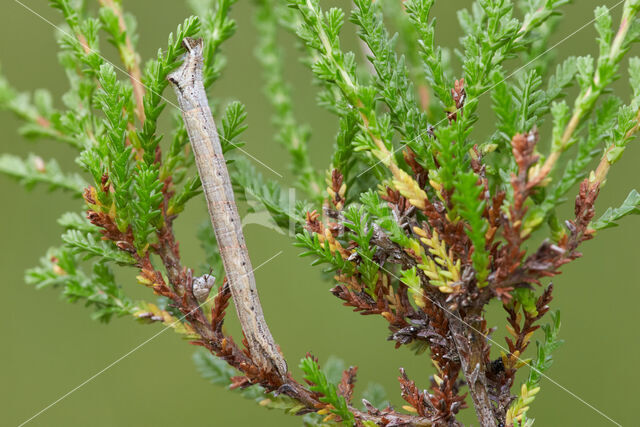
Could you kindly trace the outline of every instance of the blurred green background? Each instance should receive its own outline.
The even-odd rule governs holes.
[[[48,247],[59,244],[60,230],[55,221],[66,210],[77,210],[81,203],[63,194],[51,194],[38,187],[29,193],[2,175],[0,182],[2,255],[0,259],[3,308],[0,332],[3,339],[0,352],[0,425],[18,425],[118,359],[161,330],[160,326],[142,326],[125,317],[106,325],[91,321],[87,309],[61,301],[56,290],[37,291],[23,283],[23,270],[35,265]],[[640,217],[625,218],[623,227],[605,231],[582,247],[585,257],[564,268],[564,274],[557,277],[554,307],[562,311],[564,345],[556,352],[554,365],[548,374],[559,386],[545,380],[530,413],[541,426],[579,425],[602,426],[613,424],[578,399],[584,400],[623,425],[635,425],[640,343],[637,328],[637,303],[640,293],[637,240],[640,236]],[[190,358],[195,349],[170,331],[158,336],[28,423],[35,426],[300,425],[302,420],[262,409],[253,402],[205,382],[197,373]],[[299,259],[288,238],[251,224],[245,229],[254,267],[281,251],[285,251],[256,272],[266,317],[291,366],[309,350],[323,362],[333,353],[359,368],[357,396],[371,380],[384,384],[394,404],[400,403],[397,383],[398,367],[403,366],[420,386],[426,387],[431,369],[427,356],[415,357],[407,349],[393,350],[383,319],[356,315],[328,293],[331,284],[321,281],[319,269],[309,267],[309,259]],[[259,69],[254,53],[256,38],[251,1],[241,0],[233,12],[240,30],[224,48],[229,60],[223,78],[214,85],[213,95],[222,101],[234,98],[246,103],[249,115],[246,150],[286,176],[281,184],[291,184],[284,163],[285,153],[272,141],[268,104],[263,96]],[[58,97],[66,88],[66,79],[58,66],[52,26],[14,1],[3,0],[0,15],[0,59],[5,74],[19,90],[47,87]],[[287,48],[287,75],[295,83],[295,103],[300,120],[309,122],[314,130],[311,151],[316,167],[326,168],[337,124],[331,115],[316,107],[310,73],[298,63],[292,37],[282,36]],[[167,35],[190,13],[182,1],[125,0],[125,7],[138,17],[140,37],[139,48],[145,60],[166,44]],[[0,151],[23,155],[33,151],[46,159],[56,155],[68,170],[74,166],[70,150],[47,141],[35,144],[16,135],[19,122],[7,113],[0,113]],[[614,169],[598,203],[599,214],[609,205],[619,205],[631,188],[639,188],[638,162],[640,147],[634,142]],[[176,224],[186,265],[198,265],[203,257],[194,237],[196,228],[206,216],[202,202],[196,200]],[[579,0],[566,7],[566,18],[554,38],[557,43],[591,20],[596,4],[615,5],[618,1]],[[435,9],[438,20],[438,41],[453,47],[458,37],[455,10],[472,1],[439,1]],[[595,31],[591,25],[554,49],[557,56],[596,54]],[[59,24],[61,17],[42,0],[24,1],[45,18]],[[134,296],[150,298],[129,273],[121,276],[123,286]],[[494,309],[491,318],[499,328],[496,337],[504,336],[504,316]],[[627,101],[626,73],[614,89]],[[356,47],[350,25],[343,30],[347,47]],[[462,421],[476,425],[471,408]],[[260,170],[267,178],[280,179],[265,169]],[[349,6],[345,0],[324,4]],[[613,11],[615,19],[620,15],[620,6]],[[488,108],[488,96],[480,112]]]

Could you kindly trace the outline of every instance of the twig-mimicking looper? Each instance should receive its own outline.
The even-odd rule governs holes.
[[[183,44],[187,51],[184,62],[180,68],[168,77],[175,90],[194,154],[210,216],[238,316],[252,355],[263,369],[276,370],[283,379],[287,373],[287,365],[276,344],[265,321],[259,299],[254,275],[245,242],[230,180],[217,131],[207,99],[202,76],[202,39],[184,38]]]

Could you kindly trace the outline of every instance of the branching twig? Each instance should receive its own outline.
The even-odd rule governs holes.
[[[496,427],[496,421],[486,384],[484,357],[485,353],[488,349],[485,336],[478,332],[485,328],[468,327],[469,323],[461,319],[457,313],[454,313],[449,320],[450,329],[458,351],[462,367],[473,402],[478,419],[483,427]]]
[[[136,104],[136,114],[141,123],[145,122],[144,102],[143,101],[145,89],[142,79],[142,75],[140,67],[138,54],[135,50],[130,36],[127,34],[125,38],[125,44],[120,49],[120,53],[128,73],[132,86]],[[126,34],[127,30],[125,20],[121,7],[112,0],[99,0],[102,5],[111,9],[118,18],[118,24],[121,32]]]

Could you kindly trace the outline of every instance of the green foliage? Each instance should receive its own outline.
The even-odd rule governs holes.
[[[45,162],[38,156],[31,154],[24,160],[16,156],[8,154],[4,154],[0,156],[0,172],[16,179],[28,189],[33,188],[35,185],[40,183],[48,185],[49,190],[63,189],[71,192],[75,195],[81,194],[86,185],[86,181],[78,174],[66,174],[63,172],[55,159]]]
[[[355,273],[354,265],[343,258],[341,254],[332,249],[330,243],[326,240],[322,243],[317,233],[311,233],[306,230],[296,235],[297,241],[296,246],[309,249],[298,256],[303,257],[314,255],[316,258],[311,265],[332,264],[326,271],[340,270],[343,274],[350,275]]]
[[[332,160],[332,167],[343,172],[350,187],[355,183],[356,178],[361,178],[360,176],[354,177],[350,172],[356,169],[357,158],[354,154],[354,142],[359,129],[357,113],[351,112],[340,119],[340,129],[337,136]]]
[[[537,353],[536,357],[531,363],[529,376],[526,382],[522,386],[520,390],[520,394],[510,408],[510,414],[513,414],[514,426],[523,427],[533,425],[533,419],[528,419],[527,414],[529,409],[529,405],[534,401],[536,396],[540,389],[540,382],[545,373],[551,366],[553,362],[552,354],[563,342],[558,336],[560,325],[560,313],[557,311],[551,313],[551,323],[543,326],[544,337],[542,342],[536,342],[537,348]]]
[[[183,51],[181,44],[184,37],[194,37],[200,29],[200,21],[195,17],[190,17],[177,27],[176,34],[170,33],[168,40],[168,46],[166,52],[159,50],[156,59],[148,62],[146,66],[143,81],[147,89],[144,98],[144,110],[146,118],[141,131],[138,132],[138,138],[145,150],[145,162],[153,161],[153,155],[162,137],[156,135],[158,118],[166,106],[162,95],[168,84],[167,77],[179,64],[179,59]]]
[[[530,289],[526,288],[519,288],[514,290],[512,294],[516,302],[522,305],[523,309],[530,314],[534,316],[538,314],[536,306],[536,302],[537,298],[534,291]]]
[[[291,99],[290,88],[284,80],[283,69],[283,55],[277,43],[277,12],[275,2],[271,0],[260,0],[258,4],[258,11],[256,15],[256,26],[258,30],[259,43],[255,53],[262,64],[265,82],[265,92],[274,109],[273,124],[277,128],[276,138],[287,150],[291,158],[290,167],[297,179],[297,184],[310,197],[316,200],[322,200],[322,184],[319,177],[312,166],[307,147],[311,136],[310,130],[308,126],[298,124],[293,112],[293,104]]]
[[[235,141],[239,135],[243,133],[248,127],[245,122],[247,116],[246,112],[246,108],[241,102],[233,102],[226,107],[224,115],[222,119],[222,128],[220,133],[223,152],[229,151],[234,148],[242,147],[244,143]]]
[[[132,146],[126,143],[127,133],[127,126],[131,112],[132,95],[117,78],[113,67],[108,64],[103,64],[98,73],[99,88],[96,95],[96,101],[106,116],[105,125],[105,134],[101,135],[99,141],[100,145],[95,149],[97,155],[108,161],[102,171],[108,175],[109,179],[116,190],[113,195],[116,208],[119,212],[118,219],[118,225],[121,231],[125,231],[133,219],[131,209],[133,175],[132,171],[134,167]],[[98,171],[94,169],[93,173],[95,177]]]
[[[93,257],[97,257],[102,260],[122,264],[134,264],[135,260],[131,256],[126,253],[121,251],[111,243],[103,241],[94,233],[84,233],[79,230],[70,229],[60,237],[75,254],[82,255],[84,259],[89,259]]]
[[[110,5],[101,7],[98,13],[104,29],[111,37],[108,41],[118,49],[122,63],[128,71],[137,66],[138,58],[135,52],[135,47],[137,44],[137,35],[136,31],[137,23],[134,16],[130,14],[123,14],[121,6],[119,2],[114,2]],[[122,20],[124,27],[120,25]]]
[[[17,91],[0,74],[0,108],[11,111],[26,123],[20,132],[27,137],[54,139],[73,146],[80,152],[76,161],[93,180],[88,180],[80,174],[63,172],[55,159],[45,161],[33,154],[24,160],[8,154],[0,156],[0,172],[17,179],[29,189],[40,182],[52,190],[63,189],[85,197],[90,209],[117,226],[109,233],[120,233],[120,240],[131,236],[131,242],[103,239],[100,229],[76,213],[67,213],[58,221],[65,229],[62,239],[65,245],[43,260],[42,266],[28,272],[28,281],[39,286],[62,285],[70,301],[83,300],[96,307],[96,317],[106,321],[114,314],[134,314],[134,308],[115,284],[107,263],[119,265],[136,265],[136,256],[144,256],[166,227],[167,214],[175,215],[182,211],[187,201],[199,193],[200,183],[198,177],[188,180],[182,188],[176,186],[185,180],[186,171],[194,162],[186,147],[188,140],[183,126],[178,126],[168,152],[162,157],[159,144],[162,138],[157,132],[158,121],[166,105],[163,93],[167,86],[167,75],[177,67],[184,51],[181,44],[184,37],[193,37],[206,30],[210,48],[207,52],[207,81],[209,85],[219,76],[223,62],[219,50],[221,43],[232,35],[236,24],[227,16],[232,2],[220,1],[218,9],[201,21],[196,17],[187,18],[169,38],[167,48],[146,64],[142,81],[120,78],[115,67],[101,56],[100,34],[104,31],[119,52],[125,68],[134,76],[140,58],[134,49],[137,39],[135,19],[123,11],[120,2],[103,5],[98,11],[100,20],[89,16],[89,11],[70,0],[55,0],[50,4],[60,11],[68,27],[59,33],[60,61],[69,79],[70,89],[62,98],[65,110],[56,109],[48,92],[40,89],[31,96]],[[224,143],[227,150],[242,144],[233,142],[246,127],[243,123],[246,116],[242,104],[234,103],[229,106],[222,121]],[[80,260],[95,259],[93,273],[87,276],[79,266]],[[143,85],[144,97],[142,105],[137,106],[133,93],[135,84]],[[145,116],[138,129],[135,125],[134,110],[141,106]],[[120,18],[124,19],[125,27],[121,26]]]
[[[42,89],[35,90],[33,94],[21,93],[11,86],[3,75],[0,68],[0,108],[11,112],[24,122],[19,129],[19,133],[28,138],[48,138],[68,144],[78,149],[83,145],[78,139],[71,135],[67,135],[67,122],[71,117],[63,117],[53,106],[52,96],[49,91]],[[78,117],[73,117],[77,121]]]
[[[299,12],[304,24],[297,29],[299,37],[304,41],[309,48],[317,52],[318,56],[312,66],[312,70],[319,80],[328,83],[335,83],[347,98],[354,99],[358,88],[355,79],[355,58],[353,54],[344,54],[340,48],[339,32],[344,22],[344,12],[338,8],[333,8],[325,12],[321,10],[319,1],[315,0],[306,1],[298,0],[292,4]]]
[[[137,174],[133,186],[138,199],[134,202],[135,218],[132,224],[134,232],[135,240],[139,250],[143,249],[144,245],[149,241],[149,236],[156,230],[161,228],[161,214],[160,205],[163,200],[162,185],[158,178],[158,169],[153,165],[142,164]]]
[[[370,219],[369,215],[363,207],[352,206],[345,212],[346,226],[350,231],[346,239],[354,241],[357,246],[356,250],[361,259],[357,268],[369,290],[372,294],[378,279],[378,273],[380,266],[374,262],[373,258],[376,249],[371,243],[371,239],[374,231],[370,224]]]
[[[74,254],[69,248],[51,248],[41,260],[40,266],[26,271],[26,282],[38,288],[52,287],[57,288],[62,288],[62,293],[68,301],[74,303],[79,301],[84,302],[85,306],[94,308],[92,318],[106,323],[114,316],[132,315],[135,310],[135,305],[125,294],[121,288],[117,285],[112,270],[102,261],[94,263],[90,274],[85,273],[80,257]]]
[[[275,229],[286,231],[300,232],[300,226],[304,221],[304,213],[308,208],[306,201],[295,200],[295,194],[294,190],[286,191],[278,182],[263,178],[262,174],[256,170],[255,166],[246,159],[240,157],[231,164],[232,180],[239,201],[247,201],[248,213],[267,214],[263,219],[276,225]]]
[[[337,385],[328,381],[326,373],[321,370],[317,361],[311,356],[307,356],[300,362],[300,369],[305,373],[304,379],[311,383],[311,390],[321,394],[320,401],[333,405],[331,412],[336,414],[342,418],[344,425],[350,425],[354,422],[354,418],[348,407],[345,398],[337,393]]]
[[[410,0],[405,2],[405,7],[408,15],[418,34],[418,42],[420,53],[427,82],[434,92],[445,109],[451,108],[453,101],[451,97],[450,89],[452,86],[452,77],[446,75],[443,66],[443,49],[435,43],[435,20],[429,20],[431,9],[435,0]]]
[[[586,169],[598,155],[602,155],[601,150],[597,149],[600,144],[611,135],[611,130],[615,125],[618,110],[620,106],[620,100],[614,97],[611,97],[603,102],[596,113],[596,116],[589,125],[588,134],[579,141],[576,157],[567,162],[563,176],[548,190],[545,199],[540,206],[540,211],[548,215],[559,204],[564,201],[563,197],[568,192],[582,179],[587,175]],[[568,110],[563,110],[566,115],[568,116]],[[565,126],[566,123],[560,126]]]
[[[533,285],[579,255],[576,247],[598,230],[613,227],[626,215],[640,213],[640,194],[634,189],[619,208],[609,208],[594,222],[591,208],[609,170],[620,159],[640,127],[640,58],[629,59],[629,96],[622,99],[610,93],[632,44],[640,38],[640,0],[626,0],[619,26],[605,6],[595,9],[598,56],[574,56],[555,62],[546,51],[567,0],[477,0],[457,14],[463,33],[455,62],[437,40],[432,0],[354,0],[352,13],[336,7],[325,10],[319,0],[291,0],[288,8],[276,0],[256,0],[257,57],[260,62],[276,140],[288,154],[291,173],[308,202],[280,182],[267,180],[244,155],[247,110],[242,102],[210,101],[237,199],[247,213],[242,224],[256,223],[296,237],[294,244],[337,277],[332,292],[361,314],[381,314],[390,324],[391,340],[429,354],[438,371],[433,378],[441,400],[434,411],[450,411],[457,396],[462,376],[487,375],[486,365],[472,373],[451,363],[467,356],[451,341],[453,316],[465,323],[482,324],[485,306],[496,297],[517,302],[529,320],[539,320],[551,298]],[[184,37],[201,37],[204,42],[203,72],[206,91],[219,79],[226,61],[221,46],[237,31],[230,13],[235,0],[189,0],[194,15],[185,19],[153,58],[145,63],[135,49],[138,37],[135,18],[125,12],[121,1],[103,2],[94,14],[79,1],[51,0],[51,5],[60,11],[66,26],[56,34],[69,87],[58,105],[47,91],[19,92],[0,73],[0,107],[22,120],[21,135],[59,141],[74,148],[80,173],[63,171],[56,159],[45,161],[33,153],[24,159],[8,154],[0,155],[0,172],[30,188],[38,184],[84,197],[86,214],[68,213],[60,217],[62,247],[51,249],[38,267],[28,271],[26,281],[38,287],[58,287],[70,302],[83,301],[102,322],[121,315],[153,314],[142,320],[178,324],[181,332],[197,340],[189,322],[175,322],[185,312],[162,286],[188,297],[178,285],[192,270],[181,264],[173,223],[203,189],[195,170],[188,135],[178,111],[173,112],[169,141],[164,142],[158,126],[166,109],[167,76],[181,64]],[[265,376],[256,384],[235,391],[265,407],[296,415],[324,408],[304,416],[305,425],[327,425],[338,417],[346,424],[374,425],[350,403],[351,397],[338,388],[345,365],[338,359],[328,359],[323,371],[310,355],[300,364],[316,407],[290,397]],[[302,59],[317,82],[317,103],[335,116],[335,136],[326,176],[316,170],[310,153],[311,127],[299,123],[279,37],[281,28],[295,33],[303,46]],[[531,425],[527,412],[557,345],[560,316],[554,313],[518,398],[507,408],[506,424]],[[159,305],[131,302],[113,276],[120,266],[138,269],[138,282],[165,296]],[[201,375],[214,384],[228,386],[250,372],[240,372],[206,352],[194,356]],[[221,284],[225,273],[215,237],[208,223],[195,230],[206,257],[200,271],[213,274]],[[558,209],[580,181],[584,182],[576,204],[576,218],[561,218]],[[523,345],[503,357],[510,385],[522,361]],[[363,395],[380,410],[389,404],[383,389],[373,383]],[[126,74],[102,57],[103,37],[117,49]],[[516,347],[528,341],[537,324],[518,332],[519,317],[509,318]],[[403,376],[400,380],[404,399],[418,412],[416,385]],[[357,34],[359,53],[345,49],[345,17]],[[477,131],[479,120],[495,121],[488,136]],[[527,240],[534,231],[543,245],[527,252]],[[505,387],[493,402],[510,402],[513,391]],[[455,411],[435,414],[435,421],[454,420]],[[478,108],[485,93],[494,113]],[[412,417],[387,409],[389,417]],[[576,99],[562,99],[575,87]],[[443,364],[441,354],[454,355]],[[221,316],[209,307],[203,313]]]
[[[405,57],[411,81],[415,82],[416,86],[424,91],[421,96],[426,92],[430,96],[430,91],[422,71],[422,64],[419,50],[414,48],[418,45],[418,32],[411,22],[408,15],[403,8],[399,8],[397,4],[394,0],[383,0],[380,2],[382,9],[382,17],[388,28],[397,32],[397,40],[396,49],[402,53]],[[437,110],[431,105],[427,105],[428,109],[426,112],[427,116],[434,114],[441,114],[442,112]],[[447,62],[448,57],[442,57],[443,62],[442,66],[446,68],[450,66]],[[421,99],[421,104],[424,100],[425,99]]]
[[[485,203],[480,198],[481,193],[484,189],[477,184],[478,179],[476,175],[472,173],[460,174],[456,192],[453,199],[460,207],[460,214],[470,225],[467,234],[472,242],[474,250],[472,256],[473,265],[477,275],[479,288],[487,285],[486,280],[488,275],[489,257],[488,251],[485,247],[485,234],[488,228],[488,224],[483,217],[483,213],[485,208]]]
[[[376,72],[376,86],[378,94],[391,111],[391,122],[401,135],[401,143],[406,144],[418,154],[420,158],[428,158],[426,149],[428,142],[426,113],[419,107],[415,94],[415,88],[409,77],[408,68],[404,57],[399,58],[395,52],[396,37],[390,37],[383,23],[382,14],[379,2],[372,2],[365,0],[354,1],[356,7],[350,19],[358,28],[358,35],[369,48],[371,52],[370,60]]]
[[[61,216],[58,220],[58,224],[66,230],[72,229],[77,230],[84,233],[96,233],[98,230],[98,228],[89,222],[88,219],[75,212],[67,212]]]
[[[371,190],[366,192],[362,193],[360,201],[368,212],[376,219],[375,222],[377,224],[388,233],[390,239],[394,242],[404,247],[410,247],[410,242],[404,231],[394,218],[390,208],[389,208],[387,204],[382,202],[379,195],[375,192]]]
[[[551,324],[543,325],[542,329],[544,333],[543,342],[537,342],[537,357],[531,365],[531,369],[529,377],[527,381],[528,386],[532,387],[539,383],[543,373],[549,369],[553,360],[551,354],[554,351],[564,342],[558,338],[559,331],[561,324],[560,311],[551,312]]]
[[[189,2],[192,8],[200,18],[202,28],[199,35],[203,38],[204,44],[204,61],[203,76],[205,88],[209,88],[220,77],[226,61],[220,50],[221,45],[235,33],[237,25],[235,21],[229,17],[230,11],[232,6],[237,0],[190,0]]]
[[[600,218],[591,225],[597,230],[619,226],[616,222],[625,216],[632,214],[640,214],[640,193],[634,189],[629,194],[621,206],[617,208],[608,208]]]

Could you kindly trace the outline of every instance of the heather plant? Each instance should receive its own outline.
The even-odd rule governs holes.
[[[202,348],[194,357],[201,376],[272,409],[301,417],[304,425],[417,426],[461,425],[456,415],[471,406],[482,426],[531,426],[533,405],[559,344],[560,314],[550,309],[554,289],[549,279],[578,257],[580,245],[628,215],[640,213],[640,194],[633,189],[621,204],[596,215],[594,204],[610,170],[640,128],[640,59],[625,56],[640,35],[639,0],[624,0],[620,22],[614,24],[608,7],[595,9],[598,56],[554,58],[547,51],[567,0],[478,0],[458,14],[463,37],[453,53],[439,46],[431,0],[355,0],[349,10],[323,7],[318,0],[255,0],[255,22],[259,35],[257,52],[276,131],[274,138],[288,153],[297,193],[261,176],[243,145],[246,111],[240,101],[223,105],[206,95],[224,70],[224,43],[237,30],[230,13],[234,0],[190,0],[194,15],[183,21],[155,57],[143,62],[136,50],[138,36],[134,17],[126,13],[120,0],[100,0],[96,7],[81,0],[51,0],[64,22],[56,34],[69,89],[56,104],[47,90],[21,94],[0,75],[0,106],[23,119],[22,135],[58,141],[75,149],[77,171],[63,171],[55,159],[1,155],[0,171],[29,187],[40,184],[78,196],[83,206],[60,217],[61,239],[25,277],[29,285],[58,288],[70,302],[83,302],[100,322],[123,316],[148,324],[161,323]],[[263,318],[250,263],[235,214],[234,196],[291,236],[292,243],[329,273],[325,275],[335,297],[359,314],[383,317],[388,324],[388,341],[430,361],[428,377],[429,388],[423,391],[400,366],[399,385],[404,407],[390,406],[381,387],[373,385],[361,402],[353,399],[357,367],[341,369],[342,361],[322,363],[309,353],[301,359],[302,380],[295,379],[287,367],[295,355],[282,355]],[[297,34],[301,56],[317,86],[317,102],[336,117],[334,148],[325,170],[316,170],[307,151],[313,129],[298,122],[277,36],[280,30]],[[203,267],[184,265],[172,224],[193,198],[206,197],[213,224],[193,229],[208,256]],[[136,270],[138,284],[149,288],[147,300],[133,300],[126,291],[134,284],[117,282],[115,273],[121,269]],[[508,336],[499,338],[484,313],[493,299],[503,307]],[[343,50],[340,31],[347,18],[357,30],[361,51]],[[244,337],[231,337],[223,325],[232,297]],[[122,65],[111,64],[101,54],[105,37],[118,51]],[[623,74],[630,83],[625,100],[610,91],[611,84]],[[161,115],[174,114],[170,138],[159,133]],[[180,108],[167,108],[170,85],[174,86]],[[573,199],[574,215],[565,219],[561,206]],[[488,136],[477,131],[478,120],[492,127]],[[201,157],[201,146],[217,149]]]

